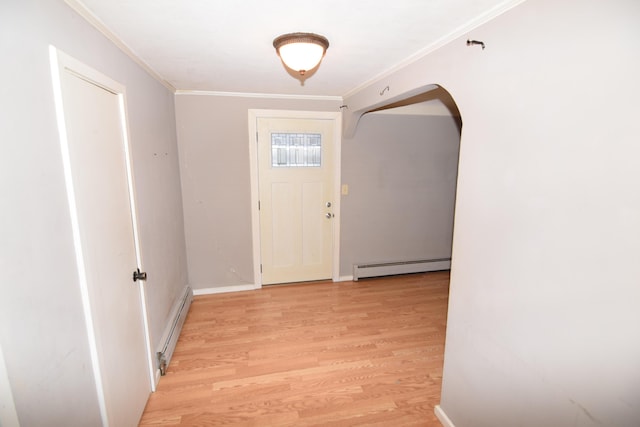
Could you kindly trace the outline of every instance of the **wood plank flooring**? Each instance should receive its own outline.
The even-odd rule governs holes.
[[[449,278],[449,272],[429,273],[337,283],[326,282],[265,287],[261,290],[195,297],[166,375],[161,378],[157,391],[149,399],[140,425],[227,426],[441,426],[434,414],[434,406],[439,403],[443,359]]]

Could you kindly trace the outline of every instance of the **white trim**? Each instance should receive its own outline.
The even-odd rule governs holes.
[[[71,167],[69,142],[67,133],[63,102],[61,73],[66,70],[118,96],[121,123],[126,127],[122,129],[122,135],[125,148],[125,158],[130,198],[135,250],[138,267],[142,268],[138,234],[138,222],[135,201],[135,191],[130,154],[129,134],[125,97],[125,87],[119,83],[50,45],[49,51],[54,99],[67,196],[82,303],[87,332],[89,348],[101,417],[103,426],[109,425],[105,394],[98,354],[96,333],[91,310],[88,281],[80,235],[80,229]],[[144,337],[147,354],[148,376],[151,391],[155,390],[155,385],[150,341],[150,335],[144,287],[140,285],[141,310],[144,326]]]
[[[53,89],[59,136],[67,194],[67,198],[71,223],[77,269],[84,315],[88,339],[92,368],[96,389],[99,408],[103,427],[108,425],[108,420],[106,404],[97,347],[95,329],[92,317],[85,264],[80,235],[79,219],[77,213],[76,200],[71,171],[70,152],[64,114],[61,71],[67,66],[76,69],[71,65],[65,65],[72,63],[71,58],[63,54],[53,46],[49,46]]]
[[[258,154],[257,141],[257,115],[256,110],[248,109],[248,127],[249,143],[250,165],[250,184],[251,208],[252,236],[252,255],[254,275],[254,282],[257,287],[262,287],[260,243],[260,236],[259,213],[257,209],[259,202],[259,180],[257,158]]]
[[[340,251],[341,219],[341,202],[342,198],[341,191],[341,156],[342,134],[342,112],[332,114],[334,114],[334,154],[334,181],[333,198],[334,202],[332,211],[334,216],[333,223],[333,256],[332,265],[333,269],[332,278],[334,282],[338,281],[340,277]]]
[[[147,285],[146,281],[140,281],[140,288],[139,286],[142,309],[143,324],[145,339],[145,345],[147,352],[147,361],[148,365],[150,386],[151,392],[155,392],[157,383],[155,381],[153,354],[151,346],[150,330],[150,326],[146,296],[146,289]],[[142,272],[145,269],[140,268]],[[137,223],[137,220],[133,221]]]
[[[449,418],[441,407],[440,405],[436,405],[434,409],[434,412],[436,416],[443,426],[444,427],[456,427],[453,423]]]
[[[350,90],[342,96],[345,99],[349,98],[367,87],[386,78],[411,64],[416,62],[440,48],[450,43],[456,39],[464,35],[522,3],[527,0],[508,0],[503,3],[496,6],[490,10],[452,31],[419,51],[393,66]]]
[[[189,95],[233,96],[244,97],[269,98],[296,99],[341,101],[359,92],[363,89],[387,77],[401,69],[423,58],[434,51],[477,28],[527,0],[508,0],[452,31],[409,57],[348,91],[341,96],[321,96],[249,93],[188,90],[178,90],[146,63],[142,59],[79,0],[64,0],[66,4],[114,44],[155,79],[168,89],[176,94]]]
[[[281,110],[248,109],[248,124],[250,163],[251,197],[252,232],[254,281],[258,287],[262,287],[262,280],[260,272],[261,257],[260,250],[260,237],[259,214],[257,208],[259,200],[259,188],[257,142],[257,118],[283,118],[333,120],[334,126],[334,154],[333,193],[334,197],[333,212],[335,220],[333,230],[332,280],[336,283],[340,279],[340,248],[341,164],[342,124],[342,112]]]
[[[353,277],[352,275],[349,275],[345,276],[340,276],[337,281],[338,282],[346,282],[353,281]]]
[[[125,159],[129,192],[129,198],[131,209],[134,244],[137,266],[141,271],[145,271],[142,257],[140,240],[138,215],[136,199],[137,195],[133,170],[133,164],[131,154],[131,150],[128,121],[128,113],[126,99],[126,87],[122,86],[118,95],[121,115],[120,119],[125,127],[122,133],[125,150]],[[141,305],[145,343],[147,354],[150,387],[152,392],[156,392],[156,387],[153,358],[154,353],[152,347],[150,333],[150,324],[147,306],[146,293],[147,281],[138,281]]]
[[[262,287],[259,285],[254,285],[253,284],[249,285],[225,286],[219,287],[214,287],[198,289],[193,289],[193,295],[195,296],[206,295],[235,292],[256,290]]]
[[[63,0],[66,4],[109,40],[118,48],[143,69],[152,77],[172,92],[176,90],[173,86],[146,63],[127,45],[95,15],[83,4],[77,0]]]
[[[274,99],[312,100],[313,101],[337,101],[342,102],[344,97],[338,96],[312,95],[281,94],[265,93],[253,93],[235,92],[213,91],[189,90],[176,90],[174,95],[186,95],[209,96],[232,97],[257,98]]]
[[[1,345],[0,347],[0,426],[7,427],[19,427],[19,421],[15,406],[4,357]]]

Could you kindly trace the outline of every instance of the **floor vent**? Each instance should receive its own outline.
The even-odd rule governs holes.
[[[166,370],[169,364],[186,317],[193,298],[193,293],[191,288],[187,287],[182,298],[179,301],[173,311],[174,315],[173,320],[165,336],[164,344],[161,350],[157,352],[157,357],[158,367],[162,376],[166,375]]]
[[[361,278],[384,276],[444,270],[450,269],[451,265],[451,258],[443,258],[441,259],[405,261],[378,263],[362,263],[353,265],[353,280],[357,281]]]

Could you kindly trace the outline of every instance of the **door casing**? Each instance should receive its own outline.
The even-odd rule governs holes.
[[[135,200],[135,189],[131,162],[124,86],[50,45],[49,51],[59,133],[72,227],[79,281],[86,326],[99,406],[104,426],[109,424],[106,401],[101,379],[102,373],[98,356],[98,343],[89,294],[89,285],[84,266],[84,259],[80,237],[80,228],[77,211],[69,152],[69,142],[67,134],[67,124],[65,120],[62,83],[63,73],[69,73],[81,79],[116,95],[118,98],[122,137],[125,155],[125,164],[129,193],[128,197],[131,210],[132,236],[137,267],[142,269],[143,265],[139,242],[138,221]],[[153,360],[151,348],[148,316],[146,308],[145,285],[138,281],[140,308],[142,322],[145,352],[149,385],[149,391],[155,391]],[[123,283],[123,286],[134,286],[134,284]]]
[[[334,154],[333,163],[334,167],[333,178],[333,208],[334,218],[332,242],[332,278],[334,282],[339,281],[340,261],[340,200],[341,176],[340,172],[341,158],[341,146],[342,116],[340,112],[277,110],[249,109],[248,114],[249,145],[250,161],[251,201],[252,237],[254,280],[254,288],[262,288],[262,279],[260,271],[261,260],[260,241],[259,196],[258,152],[257,119],[262,118],[313,119],[331,120],[333,124],[334,144]]]

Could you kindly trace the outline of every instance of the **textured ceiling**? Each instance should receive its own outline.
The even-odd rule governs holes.
[[[500,0],[318,0],[311,1],[270,0],[65,0],[77,10],[87,9],[102,25],[161,78],[179,90],[304,95],[343,96],[392,68],[424,53],[454,36],[463,35],[472,28],[519,2]],[[315,73],[307,78],[304,85],[285,70],[272,45],[273,39],[281,34],[298,31],[322,34],[330,40],[330,46],[322,63]]]

